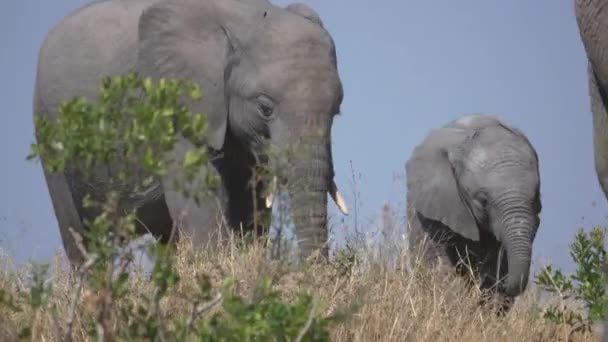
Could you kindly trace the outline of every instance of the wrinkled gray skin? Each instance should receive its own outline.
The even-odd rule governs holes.
[[[608,2],[600,0],[575,0],[575,14],[581,40],[588,59],[587,69],[588,75],[588,83],[593,121],[593,133],[594,161],[597,178],[606,198],[608,199],[608,114],[607,110],[608,102],[608,56],[606,52],[608,48]],[[603,341],[608,341],[608,319],[604,324]]]
[[[600,185],[606,197],[608,198],[608,117],[607,110],[608,98],[606,92],[608,88],[608,46],[608,2],[599,0],[575,0],[575,13],[580,36],[588,59],[588,66],[589,92],[591,99],[591,108],[593,120],[593,130],[594,160],[596,172]]]
[[[414,250],[425,237],[428,242],[424,260],[432,264],[440,260],[446,265],[457,266],[459,255],[466,256],[465,246],[473,265],[479,267],[482,289],[497,285],[496,276],[498,269],[500,281],[495,288],[507,299],[511,300],[523,292],[527,285],[534,239],[540,222],[539,215],[541,208],[538,160],[535,150],[523,133],[505,123],[495,116],[480,114],[469,114],[431,131],[415,149],[406,164],[408,217],[410,244]],[[504,250],[499,264],[499,250]]]
[[[71,13],[49,33],[40,51],[35,89],[34,112],[56,118],[60,102],[81,94],[94,101],[98,93],[101,77],[136,70],[141,75],[158,77],[177,77],[196,81],[201,85],[206,98],[192,106],[193,111],[207,114],[209,122],[207,143],[214,155],[212,171],[221,174],[222,186],[217,195],[218,201],[210,199],[199,207],[171,187],[176,169],[147,189],[137,191],[130,189],[122,191],[122,209],[138,208],[141,232],[148,231],[167,242],[174,223],[192,237],[195,246],[210,242],[218,223],[225,219],[233,229],[262,229],[253,225],[252,187],[248,186],[252,167],[256,160],[284,171],[281,183],[292,181],[288,190],[296,228],[301,256],[306,257],[318,248],[327,257],[327,193],[335,195],[330,133],[334,116],[339,112],[343,91],[337,68],[335,45],[315,11],[303,4],[294,4],[285,8],[277,7],[264,0],[240,1],[236,0],[112,0],[95,2]],[[73,264],[83,260],[67,227],[82,232],[83,220],[97,214],[81,207],[82,198],[88,191],[99,201],[108,189],[108,177],[117,175],[111,171],[98,170],[94,182],[88,182],[72,170],[63,174],[45,174],[65,249]],[[263,215],[270,215],[263,196],[269,184],[257,184],[257,207]],[[300,148],[283,164],[267,152],[272,148],[281,153],[291,146]],[[189,142],[180,141],[173,155],[180,158],[190,146]],[[140,172],[140,181],[146,175]]]

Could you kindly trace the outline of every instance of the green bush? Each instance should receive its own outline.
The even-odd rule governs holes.
[[[608,294],[607,290],[608,278],[605,267],[608,263],[605,246],[606,228],[597,226],[593,228],[590,232],[586,232],[582,229],[578,231],[573,242],[570,246],[570,254],[576,265],[576,271],[570,276],[564,275],[561,270],[555,268],[551,265],[545,266],[537,277],[535,282],[543,290],[556,294],[563,300],[569,300],[582,301],[588,313],[584,315],[568,307],[565,303],[548,307],[544,314],[545,318],[560,324],[567,324],[573,327],[575,331],[580,330],[591,331],[592,323],[603,321],[608,318]]]

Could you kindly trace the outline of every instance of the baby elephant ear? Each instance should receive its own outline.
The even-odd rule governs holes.
[[[308,19],[322,27],[323,27],[323,23],[320,17],[317,12],[307,5],[302,3],[294,3],[287,6],[285,10],[292,12]]]
[[[431,132],[424,142],[416,147],[406,165],[408,200],[417,212],[430,219],[442,222],[455,232],[470,240],[479,241],[479,232],[476,222],[469,209],[460,196],[458,183],[454,175],[453,167],[448,158],[447,147],[465,140],[468,133],[462,130],[442,129]]]

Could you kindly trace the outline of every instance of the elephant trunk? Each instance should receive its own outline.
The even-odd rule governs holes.
[[[299,155],[303,157],[294,162],[288,175],[289,189],[292,215],[296,235],[299,242],[300,256],[304,258],[308,257],[316,250],[320,250],[321,256],[328,257],[327,207],[327,194],[331,189],[333,177],[333,165],[331,157],[331,148],[328,141],[313,141],[299,146]]]
[[[531,262],[533,237],[532,232],[532,223],[531,214],[528,214],[525,209],[510,210],[504,217],[503,222],[504,231],[503,229],[501,240],[505,247],[508,263],[508,276],[504,284],[504,290],[506,294],[511,297],[516,297],[526,290]]]

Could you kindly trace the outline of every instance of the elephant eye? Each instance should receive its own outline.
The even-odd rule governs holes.
[[[261,115],[267,118],[271,117],[274,111],[274,102],[268,96],[264,95],[259,95],[257,98],[257,102],[258,110],[260,111]]]

